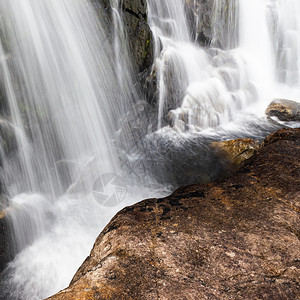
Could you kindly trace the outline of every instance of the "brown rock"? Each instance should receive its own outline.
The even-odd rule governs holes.
[[[211,147],[216,154],[221,157],[222,161],[231,169],[236,169],[241,166],[244,161],[254,155],[259,148],[259,141],[251,139],[237,139],[235,140],[231,140],[211,143]]]
[[[3,271],[7,264],[9,262],[13,259],[12,248],[10,237],[10,233],[9,224],[6,212],[2,209],[0,212],[0,273]]]
[[[284,99],[274,99],[268,107],[265,112],[267,116],[271,117],[274,116],[278,118],[279,120],[284,121],[300,121],[300,103],[298,102],[293,101]]]
[[[180,188],[170,196],[162,199],[149,199],[124,209],[115,216],[98,237],[90,254],[75,275],[69,287],[49,299],[273,299],[300,299],[300,244],[299,240],[300,224],[299,212],[300,188],[300,129],[283,129],[268,137],[256,155],[247,160],[244,166],[231,177],[211,184],[194,185]]]

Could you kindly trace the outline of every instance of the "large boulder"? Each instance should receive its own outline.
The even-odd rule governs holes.
[[[124,209],[115,216],[98,237],[90,254],[76,273],[69,287],[49,299],[273,299],[298,299],[300,295],[300,243],[299,239],[300,209],[300,129],[283,129],[268,137],[256,155],[252,156],[239,171],[229,178],[210,184],[194,185],[180,188],[168,197],[160,199],[149,199]]]
[[[300,103],[295,101],[283,99],[274,99],[267,108],[265,112],[267,116],[272,117],[277,117],[279,120],[284,121],[299,121],[300,123]]]

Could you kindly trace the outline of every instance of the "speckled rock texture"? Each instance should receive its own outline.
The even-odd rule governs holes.
[[[293,100],[279,99],[274,99],[267,108],[265,112],[269,117],[276,116],[279,120],[284,121],[299,121],[300,123],[300,102],[292,101]]]
[[[226,165],[226,168],[230,170],[236,170],[241,166],[244,161],[248,159],[255,154],[258,149],[259,149],[260,145],[259,141],[251,139],[237,139],[233,140],[221,141],[212,142],[210,146],[217,156],[221,158],[224,165]]]
[[[75,275],[69,287],[49,299],[224,299],[300,299],[300,244],[299,240],[300,224],[300,129],[282,129],[267,137],[256,154],[246,161],[242,168],[230,177],[210,184],[195,185],[179,188],[171,196],[160,199],[149,199],[122,210],[115,216],[98,237],[90,254]]]

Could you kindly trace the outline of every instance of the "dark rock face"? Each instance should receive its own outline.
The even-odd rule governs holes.
[[[137,73],[142,72],[151,66],[153,62],[153,44],[152,33],[148,24],[147,23],[147,4],[146,0],[125,0],[120,2],[124,20],[124,22],[128,39],[129,49],[129,54],[133,63],[133,68]],[[112,40],[112,33],[113,23],[111,13],[112,15],[112,8],[109,0],[92,0],[93,5],[95,6],[100,17],[103,20],[104,28],[110,41]]]
[[[115,216],[98,237],[90,254],[75,275],[69,287],[49,299],[279,299],[297,299],[300,295],[300,244],[299,240],[300,182],[300,129],[282,129],[267,138],[256,155],[250,158],[239,171],[229,178],[206,185],[194,185],[180,188],[170,196],[162,199],[149,199],[124,209]]]
[[[11,246],[10,235],[9,224],[8,220],[4,211],[0,211],[0,272],[2,272],[6,266],[8,262],[10,262],[13,258],[13,256]]]
[[[129,48],[132,55],[132,59],[136,64],[139,72],[143,71],[151,66],[153,62],[153,42],[152,33],[148,24],[147,23],[147,4],[146,0],[136,0],[132,1],[126,0],[123,3],[122,8],[124,15],[124,20],[129,41]]]
[[[198,43],[203,46],[211,46],[223,49],[230,49],[236,47],[238,43],[238,16],[239,6],[238,1],[234,0],[227,1],[213,0],[198,0],[194,1],[190,0],[186,0],[187,7],[186,12],[193,35],[195,36]]]
[[[213,37],[213,32],[212,19],[214,12],[214,0],[197,0],[196,3],[196,12],[199,16],[197,31],[197,42],[201,45],[210,45],[211,41]]]
[[[270,117],[274,116],[278,118],[279,120],[284,121],[300,121],[300,104],[299,102],[283,99],[276,99],[271,102],[266,111],[266,115]]]

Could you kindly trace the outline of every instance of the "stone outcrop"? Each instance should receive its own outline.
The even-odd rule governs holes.
[[[5,211],[1,210],[0,213],[0,273],[3,271],[9,261],[10,262],[13,258],[13,256],[11,247],[12,247],[10,239],[10,233],[9,224]]]
[[[212,18],[214,14],[214,0],[197,0],[195,8],[196,8],[196,13],[198,16],[198,25],[196,30],[197,42],[201,45],[210,45],[211,42],[213,37],[213,25]]]
[[[227,169],[236,169],[241,166],[243,162],[253,156],[260,147],[259,141],[251,139],[236,139],[234,140],[212,142],[211,145],[212,150],[220,157],[223,164],[227,166]]]
[[[265,112],[267,116],[271,117],[273,116],[278,118],[279,120],[284,121],[299,121],[300,123],[300,103],[295,101],[283,99],[274,99],[267,108]]]
[[[251,157],[238,172],[228,178],[209,184],[192,185],[180,188],[168,197],[160,199],[149,199],[123,209],[115,216],[98,237],[90,254],[76,273],[69,287],[49,299],[273,299],[297,299],[300,295],[300,244],[299,240],[300,222],[299,212],[300,208],[300,129],[282,129],[266,138],[257,154]]]
[[[137,73],[142,72],[149,68],[153,62],[153,42],[152,33],[148,24],[147,23],[147,4],[146,0],[124,0],[120,1],[124,24],[126,29],[127,39],[128,37],[129,54],[133,63],[133,68]],[[104,28],[110,41],[112,40],[113,28],[112,10],[110,0],[92,0],[92,2],[96,8],[99,15],[103,22]]]
[[[236,47],[238,43],[238,19],[239,5],[237,0],[226,1],[222,0],[186,0],[186,12],[192,33],[198,43],[203,46],[211,46],[223,49],[230,49]]]
[[[153,62],[153,42],[152,33],[148,24],[147,23],[147,4],[146,0],[126,0],[121,2],[123,3],[122,8],[124,16],[124,21],[126,28],[129,44],[130,54],[132,54],[132,59],[136,64],[139,72],[143,71],[151,66]]]

